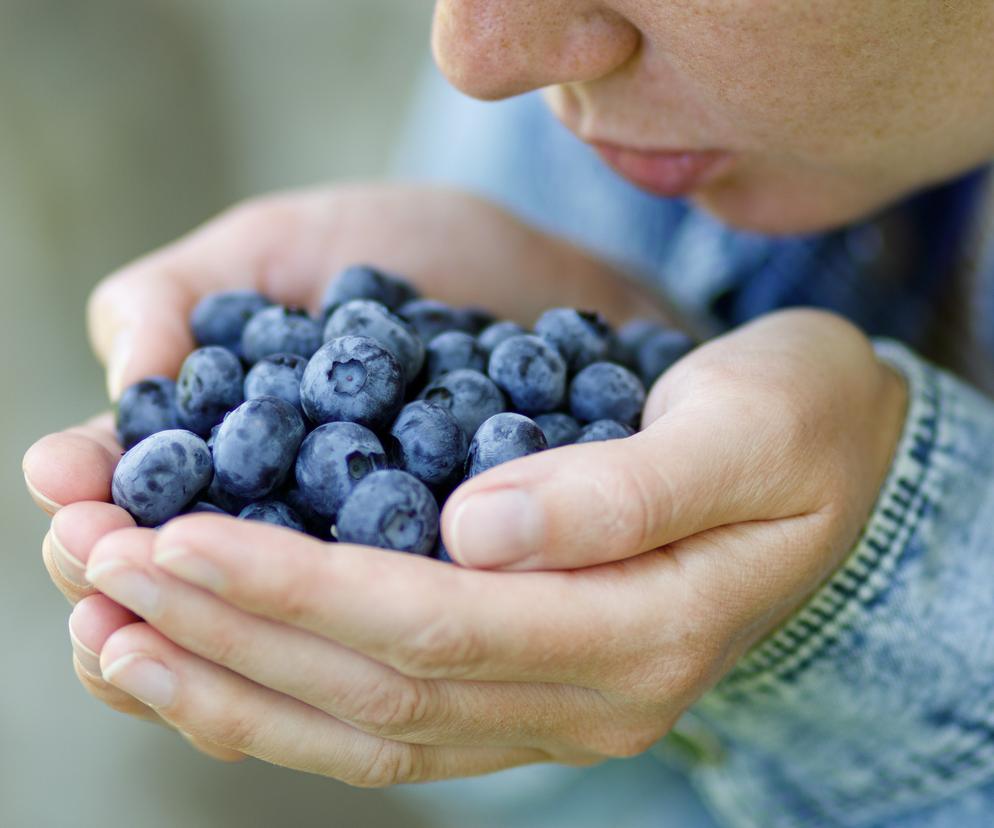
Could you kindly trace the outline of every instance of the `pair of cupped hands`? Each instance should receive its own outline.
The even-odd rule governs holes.
[[[367,787],[466,776],[544,760],[578,765],[640,753],[666,734],[685,710],[727,673],[745,652],[787,620],[833,574],[857,541],[889,468],[906,412],[904,381],[878,360],[867,337],[842,319],[810,310],[766,316],[700,347],[665,374],[651,391],[641,432],[625,440],[566,447],[508,463],[467,482],[451,497],[443,513],[444,541],[461,567],[388,551],[322,542],[280,528],[208,515],[185,516],[156,531],[140,528],[110,500],[110,479],[121,452],[110,414],[38,441],[23,460],[28,489],[53,520],[42,549],[49,575],[73,605],[70,627],[76,673],[87,691],[117,710],[175,727],[201,750],[223,760],[247,755]],[[546,307],[596,308],[615,323],[659,312],[653,301],[598,260],[470,196],[448,191],[396,186],[362,186],[273,196],[237,207],[179,241],[115,273],[98,286],[88,307],[92,344],[107,367],[111,396],[147,375],[174,375],[193,344],[186,319],[195,302],[208,292],[252,287],[283,303],[315,307],[330,275],[352,262],[368,261],[408,276],[428,296],[530,323]]]

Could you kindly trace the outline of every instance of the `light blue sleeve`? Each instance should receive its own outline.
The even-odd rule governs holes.
[[[935,368],[895,342],[878,342],[878,354],[906,376],[911,394],[909,413],[896,457],[864,535],[844,565],[796,617],[750,653],[692,712],[711,749],[690,771],[703,793],[732,825],[753,828],[787,826],[873,826],[877,828],[988,828],[994,819],[994,403],[953,376]]]

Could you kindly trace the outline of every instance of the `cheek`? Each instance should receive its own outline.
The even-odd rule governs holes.
[[[658,36],[647,41],[645,56],[647,72],[664,72],[709,114],[709,119],[734,146],[808,155],[858,156],[867,145],[877,141],[912,84],[908,64],[923,58],[913,16],[891,2],[855,5],[847,0],[778,3],[740,0],[702,2],[672,6],[665,29],[657,24]]]

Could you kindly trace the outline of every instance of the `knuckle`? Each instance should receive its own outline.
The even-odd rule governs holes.
[[[345,777],[343,781],[356,787],[367,788],[382,788],[421,781],[424,777],[424,752],[420,746],[387,741],[382,741],[363,764]]]
[[[393,682],[379,681],[373,689],[364,688],[364,697],[357,707],[352,721],[363,730],[383,737],[394,737],[406,735],[419,728],[428,717],[430,705],[427,687],[420,682],[401,678]]]
[[[397,654],[394,658],[394,666],[408,676],[419,678],[457,677],[471,675],[484,659],[484,647],[479,632],[472,627],[458,624],[451,618],[439,614],[399,646]]]
[[[232,709],[217,724],[210,733],[202,733],[196,728],[182,728],[210,742],[244,753],[254,755],[253,747],[257,740],[258,726],[251,718]],[[181,713],[178,718],[183,718]]]
[[[642,726],[623,729],[613,732],[599,749],[602,755],[612,758],[631,758],[641,755],[651,748],[662,736],[656,729]]]

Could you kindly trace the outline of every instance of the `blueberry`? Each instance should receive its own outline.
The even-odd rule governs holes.
[[[615,363],[597,362],[586,367],[577,374],[570,385],[570,409],[574,417],[583,422],[592,422],[598,420],[616,420],[632,427],[638,426],[646,399],[645,389],[639,378],[629,370]]]
[[[239,358],[232,352],[219,346],[209,346],[193,351],[186,359],[181,369],[177,385],[177,407],[180,425],[203,437],[210,435],[211,429],[221,421],[226,413],[240,404],[243,400],[244,372]]]
[[[485,328],[478,336],[478,342],[480,346],[486,353],[490,353],[501,343],[506,339],[516,336],[522,335],[528,332],[515,322],[507,321],[498,321]]]
[[[199,513],[214,514],[224,516],[231,516],[225,510],[207,501],[198,501],[185,510],[184,514],[201,514]]]
[[[299,412],[284,400],[274,397],[262,397],[245,402],[226,417],[216,437],[213,451],[216,482],[223,491],[238,498],[263,499],[282,484],[294,462],[305,433],[305,427]]]
[[[648,336],[638,349],[636,360],[638,371],[646,388],[650,388],[664,372],[694,348],[694,341],[684,333],[674,330],[662,329]]]
[[[425,360],[425,347],[415,330],[409,323],[392,313],[382,304],[369,300],[352,300],[338,307],[330,317],[324,329],[324,340],[329,340],[348,335],[368,337],[375,340],[384,348],[391,352],[403,368],[406,383],[412,383],[420,372]]]
[[[159,526],[182,512],[210,482],[212,473],[211,455],[204,441],[190,431],[174,429],[160,432],[149,437],[124,454],[114,472],[112,482],[112,495],[114,503],[129,512],[139,526],[149,527]]]
[[[325,292],[321,305],[323,315],[327,318],[338,306],[355,299],[369,299],[380,303],[389,309],[394,310],[417,297],[417,292],[408,282],[396,276],[368,265],[353,265],[340,272],[331,282]]]
[[[421,393],[420,398],[448,410],[462,427],[468,438],[475,434],[482,423],[493,415],[503,412],[507,405],[501,390],[485,374],[469,369],[459,369],[448,373],[429,383]]]
[[[616,361],[632,369],[637,369],[637,354],[642,345],[651,335],[666,329],[661,324],[653,320],[641,319],[634,319],[622,326],[616,334],[612,361]]]
[[[446,563],[456,563],[450,555],[444,543],[441,533],[440,532],[434,549],[431,556],[437,560]]]
[[[283,353],[295,354],[308,360],[322,345],[321,326],[303,310],[278,306],[274,306],[256,313],[244,328],[241,342],[244,359],[249,363],[253,364],[268,356]]]
[[[316,428],[302,443],[296,463],[296,480],[301,494],[316,514],[330,524],[348,496],[363,478],[375,471],[388,469],[388,461],[381,442],[373,432],[361,425],[347,422],[333,422]]]
[[[544,433],[549,448],[555,448],[574,443],[580,433],[581,426],[574,418],[566,414],[557,412],[538,415],[534,419]]]
[[[462,319],[462,323],[458,329],[475,336],[496,321],[494,316],[489,312],[483,309],[475,307],[461,308],[457,312]]]
[[[269,499],[251,504],[241,511],[237,518],[244,520],[257,521],[298,531],[303,533],[307,531],[301,518],[290,506],[278,500]]]
[[[625,424],[610,420],[597,420],[584,427],[576,441],[577,444],[626,438],[634,434],[634,430]]]
[[[236,516],[248,505],[252,502],[252,498],[241,497],[228,493],[222,486],[215,474],[206,492],[206,502],[218,508],[226,514]]]
[[[479,345],[473,336],[461,331],[447,331],[433,338],[427,347],[427,367],[429,379],[433,379],[447,372],[464,368],[482,372],[486,370],[487,354]]]
[[[398,314],[410,323],[424,342],[429,342],[438,334],[451,330],[461,330],[468,333],[475,333],[472,320],[463,312],[438,301],[426,299],[420,299],[406,303],[398,309]]]
[[[119,441],[126,451],[149,436],[161,431],[179,428],[180,424],[176,407],[176,382],[163,377],[154,377],[134,384],[124,391],[117,406],[117,433]]]
[[[332,540],[331,531],[331,520],[320,515],[312,507],[297,484],[296,479],[291,476],[286,486],[279,491],[279,498],[289,506],[301,519],[305,526],[307,532],[312,536],[323,541],[327,542]]]
[[[361,481],[346,501],[335,524],[339,542],[353,543],[430,556],[435,546],[439,531],[439,512],[434,497],[423,483],[408,473],[398,470],[375,471]]]
[[[465,432],[449,410],[425,401],[415,401],[404,407],[393,424],[390,432],[394,442],[392,454],[396,465],[430,486],[443,485],[461,472],[466,458],[468,442]]]
[[[280,398],[291,404],[303,415],[300,397],[300,386],[308,360],[298,355],[285,353],[268,356],[257,362],[247,373],[244,383],[244,396],[246,400],[267,396],[272,396]]]
[[[382,429],[390,424],[403,404],[405,387],[403,371],[395,357],[374,340],[367,337],[346,336],[332,340],[324,345],[309,362],[301,385],[301,397],[304,411],[314,423],[321,424],[336,421],[347,421],[361,424],[373,429]]]
[[[195,307],[191,314],[190,321],[191,329],[198,346],[218,345],[229,349],[241,356],[241,338],[246,325],[253,315],[270,306],[271,302],[258,292],[247,290],[235,290],[209,295],[202,299]]]
[[[559,351],[540,337],[529,335],[519,335],[507,339],[495,348],[489,357],[488,372],[490,378],[506,393],[517,410],[527,415],[539,414],[555,410],[563,403],[567,380],[567,366]]]
[[[470,444],[466,466],[466,477],[472,477],[503,463],[545,450],[548,445],[541,428],[532,420],[522,415],[513,413],[501,413],[490,418],[481,425]]]
[[[557,308],[545,311],[534,326],[535,333],[557,348],[565,360],[570,373],[574,374],[590,364],[607,359],[611,348],[612,332],[605,320],[598,313],[581,311],[569,308]]]

